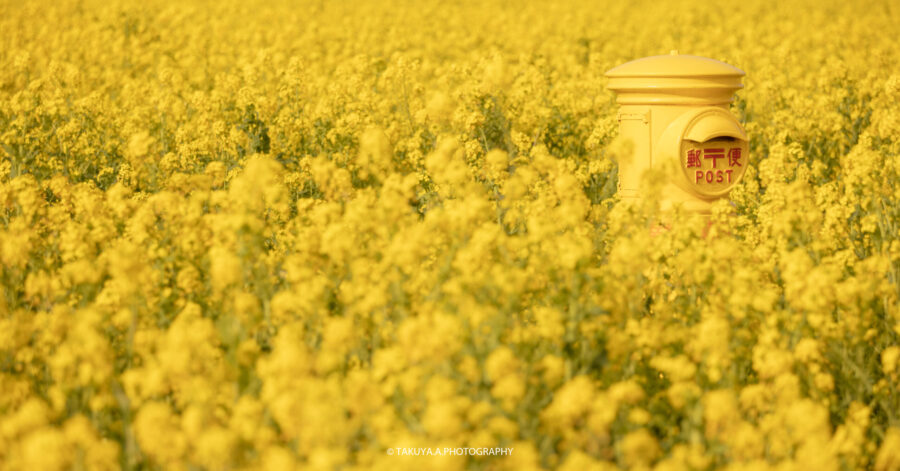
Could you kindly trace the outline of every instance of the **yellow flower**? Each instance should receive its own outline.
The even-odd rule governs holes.
[[[900,360],[900,347],[896,346],[890,346],[882,352],[881,357],[882,369],[886,375],[893,375],[897,370],[898,364],[898,360]]]
[[[875,458],[875,464],[874,469],[877,471],[895,471],[900,470],[900,429],[892,426],[887,432]]]
[[[705,429],[706,436],[711,439],[724,439],[740,421],[737,399],[732,391],[728,390],[717,390],[705,394],[703,398]]]
[[[168,406],[158,402],[152,402],[144,405],[138,412],[134,420],[135,435],[142,449],[156,461],[162,464],[174,463],[183,457],[187,450],[188,444]]]
[[[629,466],[646,466],[656,461],[662,452],[656,439],[650,432],[642,428],[627,434],[621,441],[619,445],[625,462]]]

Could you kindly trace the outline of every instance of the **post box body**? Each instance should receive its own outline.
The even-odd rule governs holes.
[[[746,170],[748,154],[748,138],[740,123],[728,110],[735,91],[743,87],[741,81],[744,71],[712,59],[673,53],[669,55],[648,57],[624,64],[607,72],[609,88],[617,93],[617,101],[620,107],[617,117],[620,127],[619,139],[630,141],[633,153],[619,161],[618,192],[622,200],[641,198],[640,180],[645,170],[670,163],[669,168],[674,169],[664,190],[663,210],[680,203],[689,211],[709,214],[712,201],[725,195],[741,178]]]

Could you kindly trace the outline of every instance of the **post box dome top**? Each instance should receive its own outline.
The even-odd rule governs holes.
[[[647,57],[634,60],[613,68],[605,74],[609,77],[686,77],[709,76],[733,76],[738,77],[746,75],[742,70],[723,62],[714,59],[698,56],[679,54],[675,51],[669,54]]]
[[[606,75],[609,79],[608,88],[617,93],[617,102],[621,104],[722,105],[732,102],[734,92],[742,88],[741,77],[745,75],[743,71],[726,63],[705,57],[678,54],[676,50],[669,54],[647,57],[625,63],[608,71]]]

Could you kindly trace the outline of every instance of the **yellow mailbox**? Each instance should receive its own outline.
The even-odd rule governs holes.
[[[728,109],[735,92],[743,87],[741,79],[745,74],[742,70],[714,59],[673,53],[638,59],[611,69],[605,75],[610,78],[608,87],[618,95],[620,139],[631,140],[634,155],[619,162],[618,193],[625,200],[641,197],[640,178],[644,170],[665,164],[666,160],[674,159],[674,174],[670,175],[662,203],[664,209],[681,202],[688,211],[709,214],[712,201],[725,195],[741,178],[746,170],[748,158],[748,138],[742,126]]]

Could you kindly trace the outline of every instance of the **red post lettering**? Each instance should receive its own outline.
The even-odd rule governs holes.
[[[712,148],[704,150],[704,159],[712,159],[713,163],[712,167],[717,169],[717,160],[720,158],[725,158],[724,148]]]
[[[702,167],[702,163],[700,160],[701,151],[698,148],[697,150],[692,149],[688,151],[687,168],[696,167]]]
[[[724,172],[727,174],[727,179],[728,183],[731,183],[732,181],[732,169],[729,169]]]
[[[712,170],[708,170],[706,174],[706,179],[707,183],[712,183],[714,179],[714,175]]]
[[[716,182],[719,183],[723,182],[724,176],[723,177],[723,173],[720,169],[718,172],[717,170],[717,175]]]
[[[697,170],[695,174],[695,183],[699,183],[703,177],[704,173],[702,170]]]
[[[740,160],[741,154],[741,148],[733,148],[729,149],[728,156],[729,166],[733,167],[734,166],[741,166]]]

